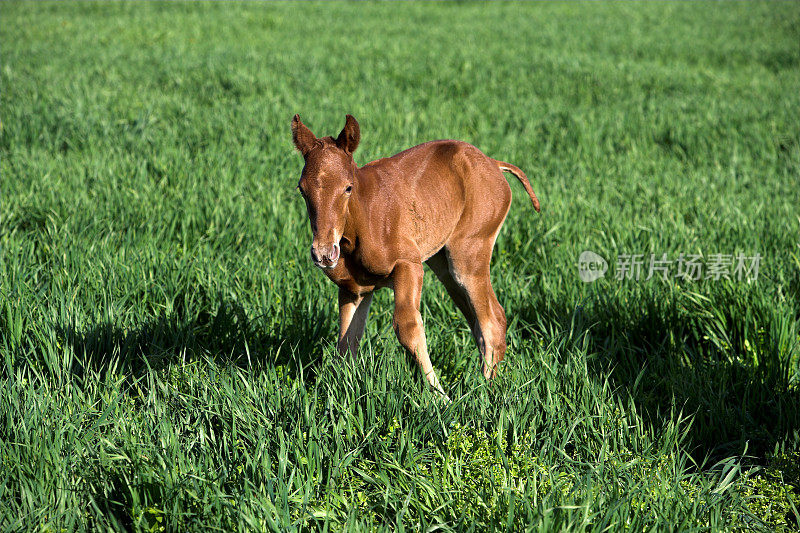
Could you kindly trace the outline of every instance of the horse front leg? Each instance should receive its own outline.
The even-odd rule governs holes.
[[[356,355],[365,327],[373,295],[372,291],[362,295],[357,295],[344,288],[340,287],[338,296],[339,310],[339,323],[340,327],[339,338],[337,345],[338,352],[343,355],[347,354]]]
[[[421,315],[419,311],[423,278],[423,269],[422,264],[402,261],[397,264],[393,272],[393,282],[395,298],[395,305],[393,321],[393,326],[399,342],[416,361],[430,386],[447,399],[434,370],[428,353],[424,328]]]

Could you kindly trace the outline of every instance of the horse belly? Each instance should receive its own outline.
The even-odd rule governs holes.
[[[409,214],[414,238],[424,261],[428,259],[440,250],[446,243],[456,227],[464,208],[464,201],[463,188],[456,181],[455,175],[448,178],[433,179],[428,182],[434,182],[423,191],[418,191],[409,207]]]

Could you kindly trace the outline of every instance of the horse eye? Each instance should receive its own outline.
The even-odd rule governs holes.
[[[349,194],[352,192],[352,186],[347,186],[344,193]]]

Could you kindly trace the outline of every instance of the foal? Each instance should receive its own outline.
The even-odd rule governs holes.
[[[511,190],[501,171],[513,173],[523,185],[538,213],[540,204],[525,174],[516,166],[489,158],[475,147],[462,141],[444,140],[428,142],[357,168],[352,155],[360,142],[360,127],[352,115],[346,115],[346,124],[337,138],[317,138],[296,114],[291,124],[294,145],[306,160],[298,186],[306,205],[313,235],[311,258],[338,287],[340,333],[337,347],[340,353],[356,353],[365,325],[374,290],[392,286],[395,297],[393,326],[400,343],[415,358],[431,387],[444,394],[429,357],[420,309],[424,262],[433,270],[467,320],[483,358],[483,376],[493,378],[506,350],[506,316],[492,289],[489,274],[493,246],[511,204]]]

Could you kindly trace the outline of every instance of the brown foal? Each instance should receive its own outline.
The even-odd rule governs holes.
[[[433,270],[467,320],[483,358],[483,375],[488,379],[493,378],[506,350],[506,316],[494,293],[489,277],[492,249],[511,204],[511,190],[501,171],[513,173],[524,186],[537,212],[540,204],[525,174],[516,166],[492,159],[470,144],[450,139],[428,142],[357,168],[352,156],[360,141],[359,123],[349,114],[338,138],[317,138],[296,114],[291,123],[294,144],[306,160],[298,187],[306,203],[313,236],[311,255],[314,262],[339,288],[340,333],[337,348],[342,353],[356,353],[365,325],[374,290],[392,286],[395,297],[393,326],[400,343],[415,358],[431,387],[444,394],[430,361],[420,309],[424,262]]]

